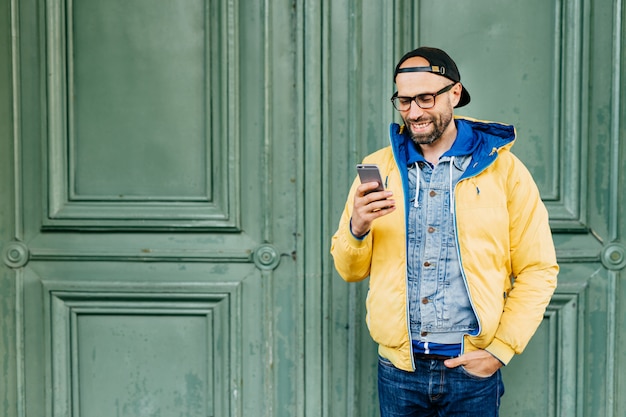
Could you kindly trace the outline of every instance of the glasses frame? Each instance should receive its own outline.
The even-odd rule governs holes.
[[[398,96],[398,92],[394,93],[390,100],[391,100],[393,106],[396,110],[401,112],[410,110],[412,102],[415,102],[418,107],[422,109],[428,109],[433,108],[436,104],[436,97],[442,94],[447,92],[454,87],[457,83],[456,82],[444,87],[438,91],[434,93],[429,93],[419,94],[411,97],[405,96]],[[406,109],[402,109],[398,108],[397,101],[399,99],[404,99],[409,100],[409,104]],[[427,97],[432,97],[432,106],[426,106],[420,105],[419,100]]]

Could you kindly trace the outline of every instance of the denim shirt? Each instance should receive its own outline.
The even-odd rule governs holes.
[[[469,164],[472,156],[461,156],[457,157],[443,156],[435,167],[426,162],[412,163],[408,169],[410,203],[408,232],[407,272],[409,312],[411,337],[413,341],[448,344],[462,343],[463,334],[474,333],[478,327],[477,320],[469,299],[468,292],[461,270],[455,233],[453,210],[453,191],[456,184]],[[415,192],[419,169],[420,182],[419,193]]]

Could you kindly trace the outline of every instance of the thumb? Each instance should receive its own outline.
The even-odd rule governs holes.
[[[448,359],[444,361],[444,365],[449,368],[455,368],[464,364],[464,362],[461,355],[461,357],[459,357]]]

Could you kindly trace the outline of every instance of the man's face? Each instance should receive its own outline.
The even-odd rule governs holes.
[[[450,125],[453,119],[453,109],[460,98],[461,86],[457,83],[451,90],[435,97],[435,106],[429,109],[422,109],[413,101],[409,109],[400,113],[413,141],[418,145],[430,145],[439,140],[445,131]],[[427,72],[410,72],[397,74],[396,83],[399,96],[412,97],[419,94],[432,94],[454,82],[442,76]],[[409,67],[429,66],[428,61],[421,57],[413,57],[404,62],[400,68]]]

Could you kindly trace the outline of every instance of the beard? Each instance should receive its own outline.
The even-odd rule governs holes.
[[[417,119],[404,118],[404,122],[408,129],[412,141],[417,145],[429,145],[440,139],[444,132],[451,122],[453,118],[453,114],[451,110],[437,115],[428,116],[424,115]],[[432,129],[430,132],[416,133],[410,128],[411,124],[420,123],[424,123],[427,122],[431,122]]]

